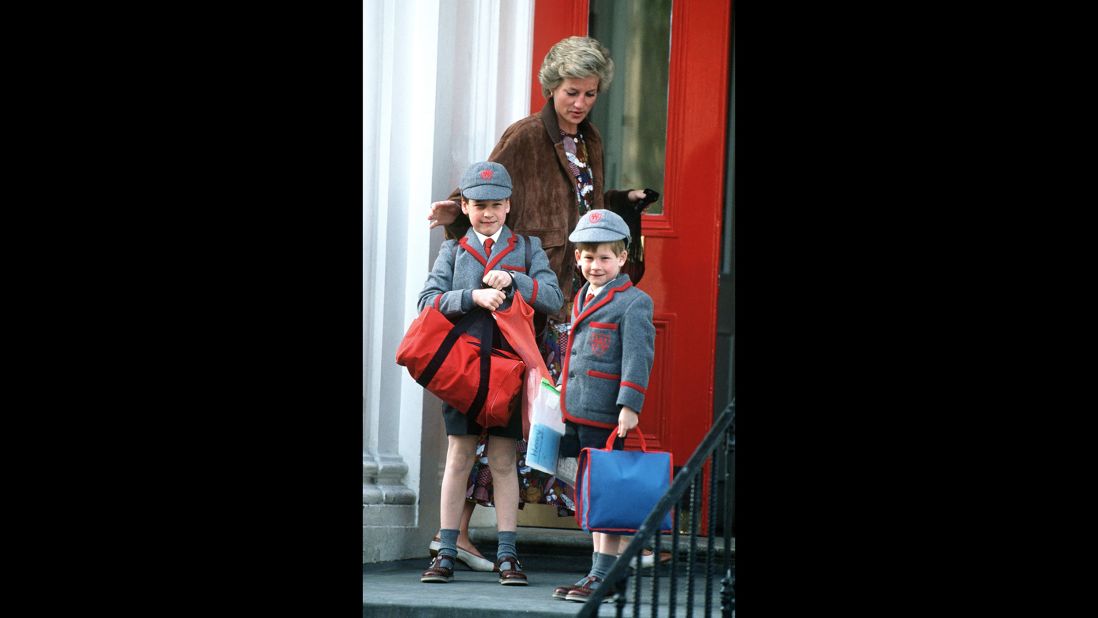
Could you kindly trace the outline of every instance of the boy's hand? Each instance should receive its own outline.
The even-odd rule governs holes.
[[[512,285],[513,281],[513,277],[508,272],[501,270],[492,270],[487,273],[482,280],[484,284],[489,285],[489,286],[498,290],[502,290]]]
[[[488,288],[484,289],[472,290],[472,298],[475,304],[490,311],[495,311],[504,301],[506,297],[504,293],[494,288]]]
[[[626,437],[627,432],[637,426],[639,422],[639,417],[637,413],[627,406],[623,406],[619,414],[617,435],[621,438]]]
[[[459,209],[458,204],[454,201],[448,199],[443,201],[435,202],[431,204],[427,218],[430,222],[429,230],[441,225],[450,225],[456,220]]]

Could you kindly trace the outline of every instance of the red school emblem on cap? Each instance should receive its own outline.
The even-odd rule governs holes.
[[[596,211],[592,211],[589,216],[589,223],[596,223],[602,219],[602,214]]]
[[[590,346],[592,353],[598,356],[601,356],[606,353],[609,348],[610,342],[609,335],[603,334],[593,334],[590,341]]]
[[[490,169],[483,169],[479,174],[481,178],[486,180],[491,179],[493,175],[493,171]]]

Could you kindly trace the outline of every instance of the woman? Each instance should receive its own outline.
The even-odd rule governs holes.
[[[537,76],[547,101],[541,110],[508,126],[487,160],[501,163],[510,173],[513,185],[507,224],[515,233],[539,237],[564,295],[564,305],[557,314],[549,316],[541,346],[554,381],[559,375],[574,293],[581,285],[573,256],[574,248],[567,238],[581,216],[591,209],[607,208],[621,215],[646,196],[643,190],[604,190],[602,138],[588,117],[599,95],[607,90],[612,79],[614,64],[607,49],[592,37],[569,37],[555,44],[546,55]],[[567,516],[574,511],[570,487],[524,465],[525,442],[519,442],[519,495],[524,502],[555,504],[560,515]],[[467,495],[466,511],[462,518],[458,545],[471,559],[462,561],[474,569],[481,565],[475,558],[482,558],[467,536],[468,520],[476,503],[491,505],[491,475],[486,466],[479,465],[484,448],[482,436]],[[457,201],[461,192],[456,189],[447,200],[432,203],[428,217],[430,229],[443,224],[447,238],[462,238],[470,224],[467,216],[461,213]]]

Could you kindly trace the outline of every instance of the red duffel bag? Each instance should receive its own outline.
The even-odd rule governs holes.
[[[415,381],[457,410],[473,417],[484,428],[506,426],[510,419],[511,407],[521,388],[525,367],[523,361],[514,353],[492,348],[494,322],[489,311],[477,307],[452,324],[435,306],[429,305],[414,319],[397,350],[396,362],[407,369]]]

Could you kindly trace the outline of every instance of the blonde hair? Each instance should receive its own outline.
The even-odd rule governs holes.
[[[545,97],[550,98],[552,91],[568,78],[581,79],[597,76],[599,80],[598,89],[600,93],[607,90],[613,78],[614,63],[607,48],[594,38],[573,36],[564,39],[555,44],[546,55],[538,74],[538,79]]]

